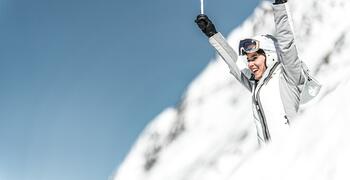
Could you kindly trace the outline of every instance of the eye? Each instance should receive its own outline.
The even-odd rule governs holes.
[[[254,61],[258,58],[257,54],[256,56],[254,56],[251,58],[247,58],[248,63],[249,62]]]

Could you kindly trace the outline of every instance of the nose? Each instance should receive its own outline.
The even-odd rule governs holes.
[[[248,68],[251,68],[249,69],[253,68],[254,64],[254,61],[248,61]]]

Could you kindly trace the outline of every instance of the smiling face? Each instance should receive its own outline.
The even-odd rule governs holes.
[[[260,80],[262,77],[267,68],[266,65],[265,60],[266,62],[266,57],[262,54],[257,52],[253,52],[251,53],[247,53],[248,68],[250,69],[250,70],[254,75],[255,80]]]

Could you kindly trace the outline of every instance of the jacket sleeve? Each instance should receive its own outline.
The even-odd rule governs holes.
[[[230,70],[230,73],[239,81],[250,91],[252,91],[252,86],[247,75],[251,74],[249,69],[245,68],[246,69],[239,70],[239,69],[236,63],[238,58],[237,54],[228,43],[225,39],[220,32],[209,38],[209,41],[213,47],[214,47],[225,62],[228,66]]]
[[[277,52],[279,53],[280,60],[282,64],[284,70],[284,74],[291,83],[295,85],[299,84],[303,81],[302,70],[301,62],[298,56],[297,48],[296,48],[292,24],[290,19],[288,13],[287,7],[288,3],[279,4],[273,5],[275,25],[276,25]]]

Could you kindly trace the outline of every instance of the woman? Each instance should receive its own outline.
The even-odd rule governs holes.
[[[206,15],[202,14],[198,15],[195,21],[201,30],[209,37],[209,41],[230,68],[230,73],[246,87],[252,94],[253,115],[254,115],[258,138],[260,144],[264,144],[275,138],[280,137],[286,130],[298,111],[301,100],[303,88],[308,76],[304,70],[304,65],[299,59],[289,18],[286,8],[287,0],[276,0],[273,6],[275,25],[276,23],[276,37],[269,35],[261,35],[246,39],[240,41],[238,52],[239,56],[246,56],[248,67],[240,70],[236,64],[238,57],[237,53],[233,50],[221,34],[217,32],[213,24]]]

